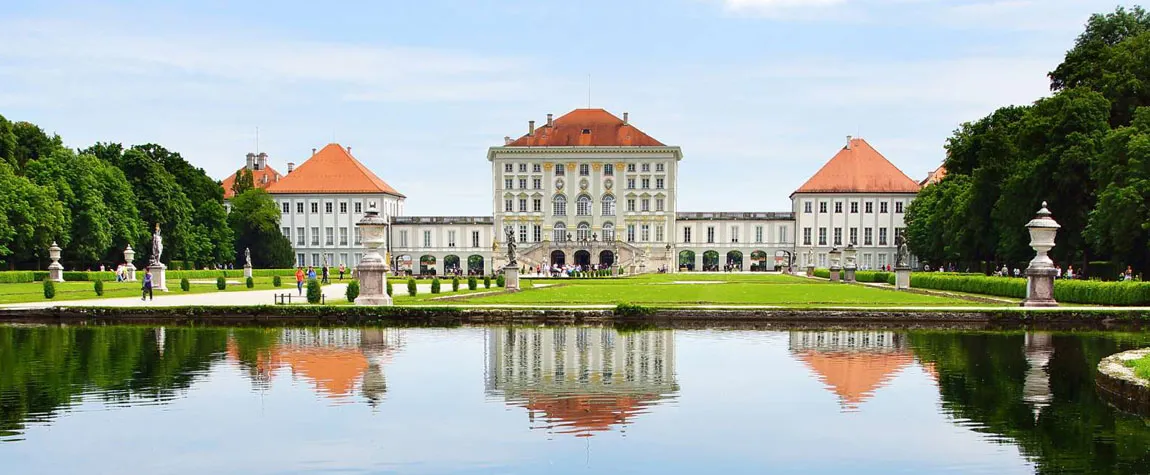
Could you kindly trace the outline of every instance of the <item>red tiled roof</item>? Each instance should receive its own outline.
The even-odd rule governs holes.
[[[287,175],[283,176],[277,183],[266,190],[270,193],[275,194],[302,193],[385,193],[403,197],[403,195],[390,186],[352,156],[348,150],[336,143],[330,143]]]
[[[844,147],[813,176],[794,193],[829,193],[847,192],[870,193],[917,193],[921,187],[918,182],[910,178],[885,158],[867,142],[860,138],[850,139],[850,147]]]
[[[809,351],[798,355],[798,358],[808,365],[831,390],[839,397],[841,405],[846,408],[856,408],[863,402],[871,397],[876,390],[886,385],[899,371],[913,363],[913,356],[903,353],[885,354],[857,353],[828,353]]]
[[[625,124],[623,120],[602,109],[576,109],[554,120],[551,125],[544,123],[531,134],[525,135],[505,146],[511,147],[532,146],[662,146],[665,145],[629,124]]]
[[[920,182],[920,186],[924,187],[928,185],[934,184],[940,182],[947,175],[947,171],[945,165],[941,165],[929,174],[926,179]]]
[[[253,181],[256,188],[262,189],[266,189],[277,182],[283,176],[270,167],[266,166],[262,169],[256,170],[252,170],[253,176]],[[234,195],[232,189],[236,176],[234,173],[226,177],[222,182],[222,186],[224,190],[224,199],[231,199]],[[236,172],[242,171],[243,167]]]

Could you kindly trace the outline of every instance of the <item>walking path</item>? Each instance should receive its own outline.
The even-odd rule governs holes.
[[[275,295],[289,293],[306,302],[306,289],[301,297],[294,286],[270,290],[234,291],[209,293],[187,294],[178,291],[156,292],[154,300],[144,301],[135,297],[76,300],[50,301],[0,305],[3,309],[35,309],[61,307],[165,307],[188,306],[229,306],[274,305]],[[332,284],[322,287],[325,298],[328,302],[345,299],[347,283],[342,284]]]

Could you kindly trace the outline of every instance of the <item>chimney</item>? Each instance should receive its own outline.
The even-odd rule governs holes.
[[[313,147],[311,150],[312,154],[313,157],[316,153],[317,149]]]
[[[851,144],[853,137],[850,135],[848,135],[846,136],[847,140],[846,150],[851,150]]]
[[[629,125],[629,114],[628,112],[624,112],[623,115],[623,125]]]
[[[294,162],[288,162],[287,165],[287,173],[290,174],[294,169]]]
[[[534,134],[535,126],[535,122],[536,121],[533,120],[529,121],[529,131],[528,136],[533,136]]]
[[[505,145],[512,143],[512,139],[508,136],[503,137],[505,141]]]
[[[262,152],[257,155],[257,159],[256,163],[257,169],[262,170],[266,168],[267,160],[269,154]]]
[[[553,114],[549,113],[547,115],[547,126],[550,127],[553,125]]]
[[[351,154],[352,148],[351,146],[347,146],[346,149],[348,154]]]
[[[255,159],[256,155],[250,152],[246,154],[246,169],[253,170],[255,165]]]

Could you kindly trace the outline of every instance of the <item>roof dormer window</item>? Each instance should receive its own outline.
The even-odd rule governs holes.
[[[591,134],[591,129],[587,128],[583,128],[585,129],[582,129],[582,134],[587,135]]]

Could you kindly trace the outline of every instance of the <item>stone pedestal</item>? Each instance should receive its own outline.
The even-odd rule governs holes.
[[[1055,307],[1059,305],[1054,298],[1054,282],[1057,270],[1050,268],[1028,268],[1025,272],[1027,279],[1027,298],[1020,304],[1024,307]]]
[[[137,281],[136,273],[138,269],[129,261],[126,267],[127,273],[127,281],[133,281],[131,282]]]
[[[514,265],[508,265],[503,268],[504,272],[504,281],[505,283],[504,288],[508,291],[520,291],[519,280],[519,268]]]
[[[844,277],[846,283],[852,283],[856,282],[856,268],[852,267],[847,267],[844,271],[845,276]]]
[[[831,282],[840,282],[840,273],[842,269],[836,266],[829,268],[829,277]]]
[[[49,280],[56,282],[64,282],[63,276],[63,272],[64,268],[61,264],[57,262],[53,262],[48,266],[49,274]]]
[[[166,285],[166,265],[160,263],[153,265],[151,265],[147,268],[150,269],[152,274],[153,290],[166,292],[168,289]]]
[[[355,301],[355,305],[386,306],[393,306],[393,300],[386,292],[386,280],[389,269],[386,263],[382,261],[367,260],[369,253],[356,268],[356,275],[359,281],[360,292]]]
[[[245,279],[253,276],[252,269],[253,268],[249,265],[245,265],[243,269],[244,271],[244,275]]]
[[[126,264],[127,281],[136,281],[137,279],[135,274],[137,270],[133,263],[135,255],[135,252],[129,243],[124,252],[125,265]]]
[[[613,277],[617,277],[620,275],[621,267],[617,265],[613,265],[612,267],[611,265],[611,273]]]
[[[813,277],[814,275],[815,266],[811,265],[806,266],[806,271],[805,273],[807,277]]]
[[[907,266],[894,267],[895,275],[896,275],[895,284],[896,290],[906,290],[911,288],[911,268]]]

